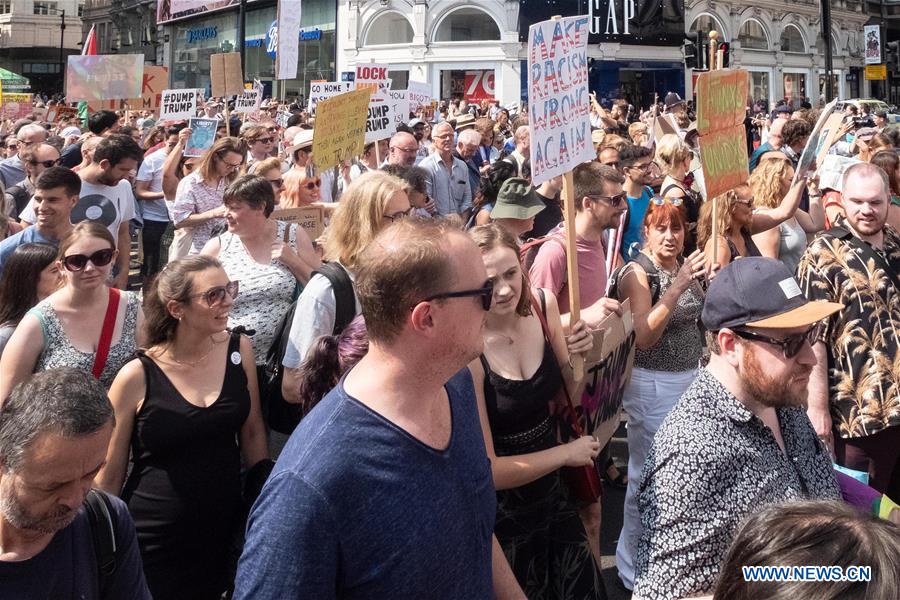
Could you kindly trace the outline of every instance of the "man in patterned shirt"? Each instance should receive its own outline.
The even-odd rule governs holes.
[[[846,308],[829,318],[814,348],[818,363],[811,376],[808,414],[817,434],[829,445],[833,444],[838,464],[871,474],[870,485],[893,499],[900,499],[900,292],[898,278],[900,271],[900,239],[896,230],[886,225],[890,200],[890,190],[886,173],[874,165],[863,163],[849,167],[844,174],[842,204],[846,217],[837,217],[831,230],[820,233],[806,251],[798,266],[798,278],[807,298],[841,302]]]
[[[763,505],[797,499],[840,499],[827,448],[818,440],[805,412],[807,385],[816,358],[808,341],[816,339],[818,322],[843,307],[839,304],[807,300],[784,264],[771,258],[747,257],[727,265],[710,284],[702,316],[712,357],[658,430],[644,467],[639,502],[643,531],[637,551],[635,597],[647,600],[683,598],[711,593],[718,577],[720,564],[742,519]]]

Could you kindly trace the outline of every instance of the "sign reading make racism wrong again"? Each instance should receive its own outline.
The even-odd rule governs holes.
[[[633,45],[680,46],[684,43],[685,20],[683,0],[556,0],[552,3],[545,0],[520,0],[519,17],[520,28],[519,33],[520,41],[527,41],[530,26],[559,14],[564,17],[587,15],[589,20],[589,44],[608,42]]]

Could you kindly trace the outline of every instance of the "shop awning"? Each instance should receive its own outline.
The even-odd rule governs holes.
[[[18,91],[28,91],[31,89],[30,80],[22,76],[2,68],[0,68],[0,81],[2,81],[2,90],[11,92]]]

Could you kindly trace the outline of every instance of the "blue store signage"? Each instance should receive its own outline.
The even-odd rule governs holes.
[[[255,39],[255,40],[245,40],[245,46],[250,47],[257,47],[265,45],[267,55],[274,60],[277,52],[278,32],[277,20],[271,23],[266,33],[264,40]],[[322,31],[319,27],[311,30],[300,30],[299,37],[300,41],[319,40],[322,38]]]
[[[190,29],[186,31],[187,43],[192,43],[209,39],[213,39],[217,37],[217,26]]]

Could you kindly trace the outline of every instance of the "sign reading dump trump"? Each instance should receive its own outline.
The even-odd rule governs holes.
[[[590,98],[588,94],[587,44],[589,33],[589,22],[585,15],[541,22],[530,26],[528,43],[528,90],[531,142],[530,157],[533,183],[537,185],[553,177],[569,171],[579,164],[596,158],[591,140],[590,119]]]
[[[163,91],[160,107],[160,121],[186,120],[197,115],[197,111],[198,100],[201,90],[199,89],[171,89]]]

